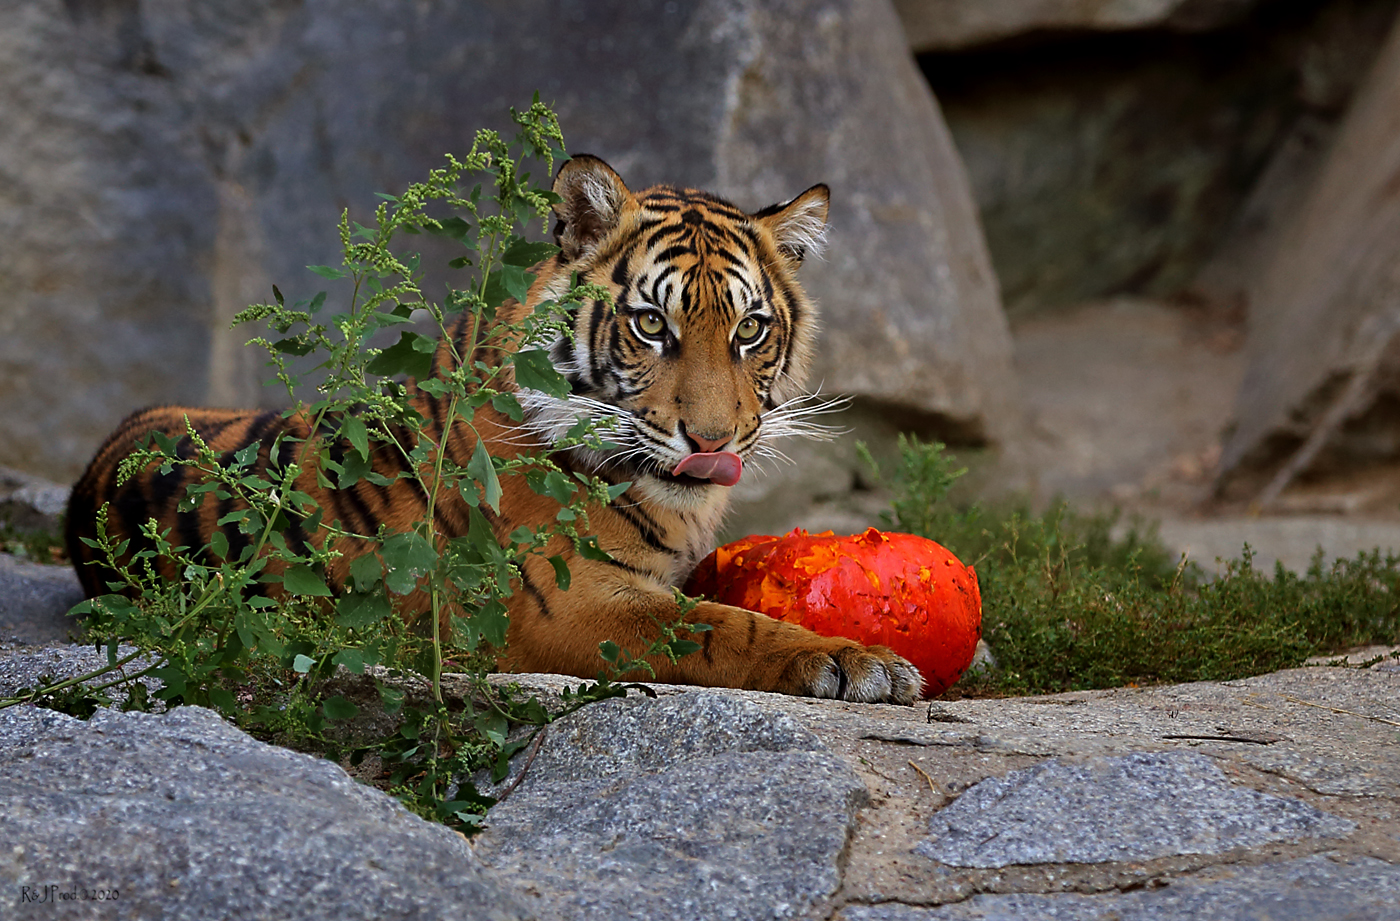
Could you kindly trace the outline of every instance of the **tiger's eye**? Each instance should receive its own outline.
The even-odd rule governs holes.
[[[658,337],[666,327],[665,321],[661,314],[655,311],[647,311],[638,315],[635,320],[637,327],[643,335],[650,337]]]
[[[749,316],[742,319],[737,326],[736,331],[736,338],[742,342],[750,342],[757,338],[763,329],[763,324],[757,317]]]

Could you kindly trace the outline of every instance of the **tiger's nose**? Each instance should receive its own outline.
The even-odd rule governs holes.
[[[708,433],[703,434],[687,430],[686,424],[682,420],[679,424],[679,429],[681,434],[697,453],[715,453],[721,451],[733,439],[733,432],[726,433],[718,437],[708,437]]]

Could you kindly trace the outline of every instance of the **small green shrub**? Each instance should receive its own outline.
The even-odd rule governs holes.
[[[323,437],[304,444],[282,435],[259,468],[259,444],[220,457],[188,425],[185,440],[157,434],[123,462],[121,477],[136,476],[149,465],[190,468],[182,511],[212,500],[238,508],[219,520],[247,538],[237,554],[221,531],[204,548],[184,546],[152,520],[142,529],[151,546],[126,557],[131,543],[107,537],[102,510],[94,546],[120,576],[111,592],[75,607],[109,664],[100,672],[34,689],[0,704],[30,701],[88,716],[120,684],[127,706],[197,704],[214,708],[261,738],[356,761],[373,752],[390,768],[384,785],[419,813],[470,831],[489,802],[466,779],[481,768],[503,777],[509,756],[530,740],[510,731],[517,723],[541,725],[554,718],[534,699],[522,700],[486,680],[507,632],[506,603],[522,563],[562,534],[584,557],[607,558],[587,529],[589,507],[609,501],[627,487],[565,473],[545,451],[502,459],[480,441],[465,463],[447,450],[454,427],[474,428],[475,411],[487,405],[519,421],[522,410],[504,376],[559,397],[569,388],[540,345],[564,331],[570,305],[609,294],[596,286],[579,285],[508,328],[495,319],[507,297],[525,302],[533,266],[558,250],[521,232],[536,220],[544,230],[556,195],[531,181],[531,168],[547,182],[565,152],[557,119],[537,98],[528,110],[512,113],[520,131],[512,145],[490,130],[479,132],[470,153],[378,205],[372,227],[341,218],[342,265],[310,267],[349,294],[345,310],[331,314],[327,291],[289,305],[275,286],[273,302],[249,307],[234,322],[264,322],[275,335],[259,339],[293,405]],[[345,590],[332,591],[325,578],[337,537],[352,534],[297,488],[298,475],[310,468],[322,487],[349,487],[363,479],[384,488],[405,477],[427,498],[425,515],[406,530],[351,535],[372,543],[374,551],[354,559]],[[659,624],[654,643],[634,659],[609,642],[600,647],[599,679],[566,694],[564,712],[637,688],[614,680],[648,670],[653,656],[677,657],[698,648],[677,624]],[[497,540],[481,508],[499,511],[503,478],[514,476],[563,504],[556,521]],[[462,360],[478,343],[466,343],[452,371],[430,373],[432,354],[463,312],[473,317],[477,337],[491,323],[517,336],[521,347],[496,364]],[[398,252],[400,237],[427,233],[461,245],[450,265],[466,280],[436,301],[420,289],[419,256]],[[339,669],[374,675],[374,708],[394,718],[388,737],[362,738],[353,729],[362,707],[337,689]],[[434,509],[446,496],[460,496],[470,507],[467,534],[443,533]],[[416,412],[404,376],[448,406],[439,426]],[[421,589],[432,603],[417,623],[407,624],[394,611],[394,599]],[[602,449],[605,433],[582,420],[556,449],[582,444]],[[386,478],[368,464],[373,449],[398,452],[400,473]],[[450,700],[441,686],[445,666],[464,674],[469,692]],[[157,560],[174,560],[180,578],[167,581],[157,572]],[[561,590],[571,579],[562,557],[550,557]],[[421,317],[432,318],[435,337],[414,330]],[[138,677],[161,680],[151,701]],[[379,349],[370,340],[383,331],[398,341]],[[281,584],[276,600],[261,588]]]
[[[900,466],[889,479],[894,497],[886,525],[937,540],[977,570],[983,605],[983,636],[992,649],[999,667],[966,677],[954,693],[977,695],[1041,693],[1159,683],[1233,679],[1299,665],[1307,658],[1361,645],[1400,642],[1400,557],[1374,551],[1324,567],[1320,549],[1307,574],[1299,575],[1277,566],[1271,575],[1255,570],[1249,546],[1214,579],[1186,561],[1175,563],[1152,529],[1137,522],[1116,535],[1117,515],[1082,515],[1061,504],[1040,515],[1021,508],[993,512],[976,506],[957,510],[946,501],[949,488],[964,471],[954,470],[941,445],[900,438]]]

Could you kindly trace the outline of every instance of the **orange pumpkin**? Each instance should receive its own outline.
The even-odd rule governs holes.
[[[910,661],[925,677],[925,696],[936,696],[956,682],[972,661],[980,634],[981,604],[976,574],[939,544],[915,535],[881,532],[872,527],[862,534],[841,538],[829,532],[812,536],[800,528],[783,537],[755,535],[721,546],[698,565],[685,591],[801,625],[822,635],[847,637],[867,645],[886,645]]]

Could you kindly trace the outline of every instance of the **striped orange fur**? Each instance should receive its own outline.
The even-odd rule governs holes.
[[[560,592],[545,558],[529,557],[509,605],[510,624],[503,668],[593,677],[599,669],[598,644],[608,639],[637,654],[652,640],[656,620],[678,616],[672,592],[711,548],[731,490],[715,481],[735,477],[740,464],[772,453],[772,438],[802,432],[803,382],[816,338],[816,311],[794,277],[805,253],[819,242],[827,214],[828,190],[818,185],[787,203],[749,214],[705,192],[661,186],[634,193],[598,158],[578,155],[562,166],[555,180],[558,255],[539,265],[525,305],[509,300],[499,314],[508,323],[567,290],[571,274],[608,288],[616,308],[600,300],[578,307],[570,317],[574,335],[551,343],[550,355],[573,389],[565,400],[519,389],[526,421],[517,423],[486,406],[474,420],[491,453],[504,459],[549,447],[581,414],[611,421],[614,450],[569,449],[552,455],[563,468],[630,485],[612,504],[590,510],[590,526],[611,561],[582,559],[562,537],[547,549],[564,557],[573,575],[571,589]],[[103,593],[108,575],[81,538],[94,536],[97,509],[110,502],[108,533],[140,547],[139,525],[154,518],[178,546],[203,547],[233,505],[210,500],[190,512],[176,508],[188,485],[183,467],[164,475],[153,467],[118,487],[118,465],[150,431],[165,432],[190,451],[185,418],[220,455],[257,443],[262,468],[279,433],[312,445],[316,437],[301,414],[161,407],[134,413],[104,444],[74,489],[68,516],[68,544],[86,592]],[[913,702],[923,683],[914,667],[887,649],[819,635],[746,610],[705,601],[687,616],[712,628],[696,636],[703,649],[674,663],[658,662],[658,680],[867,701]],[[364,480],[347,489],[324,488],[308,464],[296,484],[352,533],[373,534],[380,522],[402,531],[425,513],[426,497],[410,477],[381,487]],[[498,516],[485,509],[498,536],[553,521],[559,505],[507,475]],[[327,579],[336,590],[345,585],[350,561],[373,548],[368,542],[343,537]],[[458,496],[446,496],[436,506],[439,529],[449,536],[466,532],[468,507]],[[434,436],[441,431],[445,402],[411,384],[413,402]],[[465,466],[476,444],[467,426],[451,427],[450,457]],[[381,444],[370,456],[374,470],[391,477],[409,463]],[[469,317],[451,332],[460,353],[473,340]],[[452,351],[443,343],[434,357],[434,375],[451,369]],[[510,343],[489,340],[467,361],[486,359]],[[223,528],[234,556],[246,538],[231,527]],[[425,598],[409,595],[402,606],[410,615],[425,608]],[[292,529],[288,541],[315,539]]]

